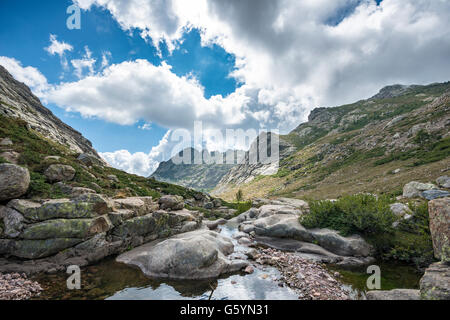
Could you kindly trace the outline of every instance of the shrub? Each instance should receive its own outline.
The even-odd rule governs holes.
[[[310,213],[301,217],[301,223],[308,228],[330,228],[338,231],[343,235],[349,235],[355,233],[368,236],[380,232],[393,232],[392,225],[396,218],[389,208],[391,201],[386,195],[377,199],[375,196],[363,194],[350,196],[345,196],[333,203],[327,200],[323,201],[310,201]]]

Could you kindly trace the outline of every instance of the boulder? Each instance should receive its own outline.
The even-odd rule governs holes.
[[[315,242],[320,246],[336,254],[345,256],[368,257],[373,251],[373,249],[363,238],[358,235],[348,236],[350,237],[344,237],[338,234],[338,232],[333,230],[327,229],[315,229],[310,231],[313,238],[313,242]]]
[[[116,209],[118,210],[108,213],[108,217],[113,225],[117,226],[121,224],[125,221],[130,219],[136,216],[135,212],[129,209]]]
[[[92,193],[90,194],[95,194],[96,192],[97,191],[87,188],[79,187],[76,187],[72,188],[70,193],[70,197],[75,198],[76,198],[82,195]]]
[[[206,202],[203,206],[204,209],[210,210],[214,208],[214,204],[211,202]]]
[[[450,196],[450,192],[442,190],[427,190],[423,192],[422,193],[422,197],[428,200],[432,200],[440,198],[448,197]]]
[[[156,278],[177,279],[210,279],[219,277],[222,274],[238,271],[247,267],[249,263],[239,260],[230,260],[226,257],[234,251],[234,247],[231,240],[213,231],[201,230],[191,232],[178,235],[170,238],[161,242],[153,242],[120,255],[116,260],[125,264],[139,267],[147,276]]]
[[[436,182],[440,187],[450,189],[450,177],[446,176],[440,176],[436,181]]]
[[[367,300],[420,300],[420,292],[419,290],[407,289],[393,289],[395,290],[383,291],[379,290],[375,291],[370,291],[366,293]]]
[[[184,208],[184,202],[182,197],[181,196],[173,195],[164,195],[166,196],[162,196],[159,200],[160,208],[163,210],[180,210]]]
[[[77,159],[78,160],[84,164],[85,166],[89,167],[95,164],[101,164],[101,163],[98,159],[91,155],[82,153],[84,154],[80,154]]]
[[[45,170],[44,174],[49,182],[54,183],[54,182],[71,181],[74,177],[76,172],[74,168],[68,165],[56,164],[52,164]]]
[[[13,245],[9,250],[11,255],[19,258],[28,259],[37,259],[46,257],[51,256],[63,250],[74,246],[83,241],[80,239],[76,239],[54,238],[55,239],[37,240],[25,240],[15,241]]]
[[[434,254],[436,258],[441,260],[445,262],[450,262],[450,197],[445,198],[437,199],[428,202],[430,230],[433,242]]]
[[[427,300],[450,300],[450,266],[442,262],[433,264],[427,268],[424,275],[420,281],[420,291],[422,299]]]
[[[11,139],[9,138],[4,138],[0,140],[0,146],[9,146],[13,145],[13,143]]]
[[[20,157],[20,154],[14,151],[7,151],[0,153],[0,157],[4,158],[4,159],[13,164],[17,164]]]
[[[3,233],[5,237],[12,238],[17,238],[20,234],[24,227],[24,219],[22,215],[17,211],[10,208],[4,206],[0,206],[0,220],[3,219],[4,228]]]
[[[28,169],[12,164],[0,164],[0,201],[8,200],[19,197],[23,195],[27,192],[30,182],[30,177]]]
[[[21,238],[28,240],[42,240],[60,238],[64,238],[87,239],[99,233],[106,232],[112,228],[112,224],[106,216],[102,216],[94,219],[60,219],[50,220],[30,225],[21,233]]]
[[[217,208],[221,207],[222,205],[222,201],[219,199],[214,199],[213,202],[214,207]]]
[[[65,199],[57,199],[46,201],[42,204],[34,201],[17,199],[9,202],[7,206],[20,212],[26,219],[34,222],[55,219],[69,219],[94,218],[106,214],[109,210],[107,200],[101,196],[96,194],[85,194],[73,200]]]
[[[113,206],[115,210],[120,209],[125,209],[132,210],[136,216],[140,216],[148,214],[155,211],[159,209],[158,203],[153,202],[153,197],[129,197],[131,198],[117,199],[113,200]]]
[[[107,176],[108,180],[112,181],[113,182],[118,183],[120,182],[116,175],[111,175],[113,174]]]
[[[223,219],[217,219],[219,220],[212,221],[208,221],[204,222],[208,229],[212,230],[217,229],[219,225],[223,225],[227,223],[227,220]]]
[[[403,189],[403,197],[408,198],[415,198],[422,197],[422,193],[423,191],[437,189],[437,188],[434,184],[428,183],[423,183],[412,181],[405,185]]]
[[[411,215],[412,213],[411,209],[406,205],[402,203],[395,203],[390,205],[390,210],[398,217],[403,217],[406,215]]]
[[[285,205],[263,205],[263,206],[259,208],[259,212],[258,217],[261,218],[276,214],[282,214],[295,215],[300,216],[302,213],[302,211],[291,206]]]

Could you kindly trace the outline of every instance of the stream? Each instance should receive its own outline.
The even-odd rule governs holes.
[[[69,275],[64,273],[50,274],[42,274],[32,278],[39,282],[44,290],[37,300],[174,300],[182,299],[207,300],[298,300],[298,293],[286,286],[280,286],[278,279],[282,276],[276,268],[264,265],[252,264],[255,272],[251,274],[239,273],[227,275],[218,279],[189,281],[185,280],[172,281],[151,279],[147,277],[138,269],[116,262],[114,256],[94,265],[82,268],[81,275],[81,290],[67,290],[66,281]],[[398,288],[406,288],[417,289],[421,275],[414,267],[381,263],[382,277],[381,283],[383,291]],[[343,287],[349,292],[352,299],[365,299],[365,285],[368,274],[363,270],[347,271],[329,266],[330,271],[338,271],[342,276],[341,280]],[[240,244],[232,237],[237,231],[236,225],[228,224],[220,227],[222,234],[231,238],[235,247],[235,252],[231,255],[236,258],[244,257],[249,248]]]

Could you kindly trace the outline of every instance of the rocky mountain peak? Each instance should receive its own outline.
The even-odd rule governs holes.
[[[19,118],[27,122],[28,128],[32,129],[46,137],[69,148],[76,153],[87,154],[92,156],[103,162],[103,161],[94,148],[89,140],[82,136],[82,134],[63,122],[58,118],[48,109],[42,105],[40,101],[25,84],[18,81],[10,74],[6,68],[0,66],[0,114],[12,118]]]

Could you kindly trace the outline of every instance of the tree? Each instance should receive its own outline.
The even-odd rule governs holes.
[[[239,189],[235,196],[236,198],[236,200],[239,204],[242,200],[243,202],[243,193],[241,189]]]

